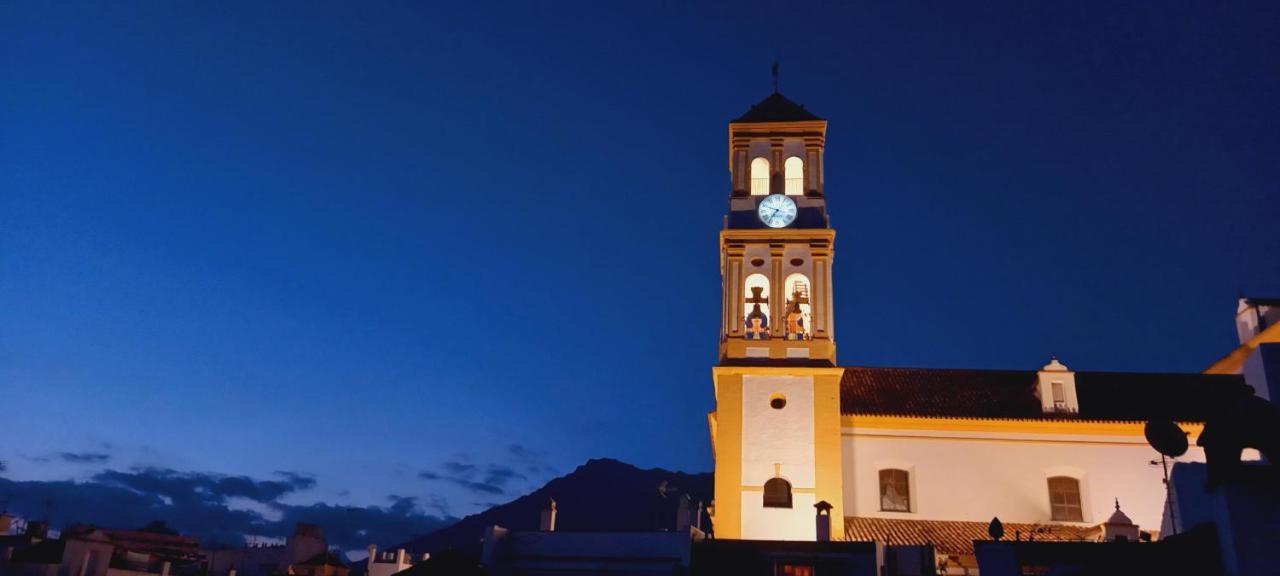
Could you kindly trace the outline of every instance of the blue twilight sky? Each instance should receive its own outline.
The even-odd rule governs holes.
[[[1235,345],[1232,318],[1237,294],[1280,294],[1280,3],[839,3],[787,6],[779,3],[141,2],[5,2],[0,7],[0,449],[9,479],[112,481],[137,471],[310,479],[260,497],[239,495],[242,508],[273,502],[384,505],[390,496],[414,497],[419,511],[457,515],[512,497],[595,456],[697,472],[712,468],[706,425],[720,305],[716,234],[727,202],[726,122],[769,94],[769,64],[780,50],[783,93],[831,121],[826,178],[832,222],[838,231],[835,266],[837,334],[843,364],[1034,369],[1054,354],[1075,369],[1197,371]]]

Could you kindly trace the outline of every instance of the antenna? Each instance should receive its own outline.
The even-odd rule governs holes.
[[[776,95],[779,91],[779,67],[781,47],[781,21],[776,21],[773,35],[774,53],[774,60],[771,68],[771,72],[773,87],[773,91]]]

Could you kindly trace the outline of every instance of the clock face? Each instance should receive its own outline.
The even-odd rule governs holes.
[[[793,199],[781,194],[772,194],[762,200],[758,208],[758,216],[763,223],[772,228],[784,228],[793,222],[797,214],[797,208]]]

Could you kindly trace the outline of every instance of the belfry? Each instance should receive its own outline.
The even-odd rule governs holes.
[[[822,164],[827,123],[776,92],[729,125],[729,151],[732,186],[725,226],[720,235],[724,306],[720,360],[788,360],[810,365],[834,366],[836,360],[830,294],[830,269],[834,231],[829,228],[823,189]]]

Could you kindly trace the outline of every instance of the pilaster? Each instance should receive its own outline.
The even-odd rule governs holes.
[[[770,338],[784,338],[784,329],[785,305],[783,269],[785,244],[779,243],[770,243],[770,250]]]

